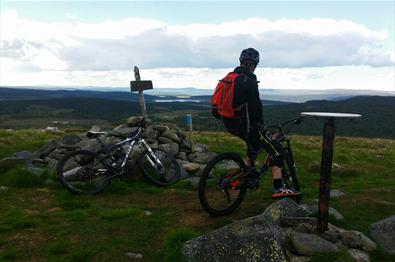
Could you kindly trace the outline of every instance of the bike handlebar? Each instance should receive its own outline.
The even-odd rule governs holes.
[[[138,135],[146,128],[147,128],[147,122],[143,117],[137,124],[137,129],[131,132],[128,136],[130,138],[132,138]]]
[[[142,128],[146,128],[147,126],[147,121],[143,118],[138,124],[138,126]]]
[[[266,126],[265,128],[275,128],[279,129],[279,130],[282,134],[287,133],[292,125],[299,125],[304,117],[300,116],[300,117],[294,119],[288,120],[284,122],[277,125]],[[283,132],[283,126],[289,125],[290,124],[289,128],[287,132]]]

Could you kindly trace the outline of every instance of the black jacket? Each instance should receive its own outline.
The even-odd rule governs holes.
[[[263,125],[263,120],[262,105],[259,94],[258,87],[258,83],[256,75],[252,73],[247,69],[242,67],[236,67],[233,71],[241,75],[235,79],[235,85],[233,106],[237,107],[247,102],[248,106],[248,110],[250,122],[253,125],[258,124]],[[246,114],[244,111],[244,115],[246,119]]]

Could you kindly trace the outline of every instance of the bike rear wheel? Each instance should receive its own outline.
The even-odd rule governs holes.
[[[59,162],[57,166],[57,174],[62,185],[69,191],[75,194],[93,195],[102,192],[107,187],[110,182],[110,176],[106,167],[102,161],[98,160],[98,155],[94,152],[83,150],[78,150],[70,153],[63,157]]]
[[[180,168],[176,160],[167,153],[159,148],[152,148],[151,147],[152,151],[147,150],[143,152],[139,159],[139,165],[142,170],[145,177],[152,182],[157,185],[162,186],[169,186],[174,184],[178,182],[180,178]],[[157,160],[159,160],[161,164],[158,164]]]
[[[245,163],[239,155],[232,153],[223,153],[213,158],[207,165],[200,178],[199,189],[199,198],[201,205],[205,211],[212,215],[217,216],[229,214],[233,212],[240,204],[244,198],[247,189],[245,185],[245,177],[244,173],[246,169]]]
[[[298,178],[296,172],[296,170],[294,162],[289,153],[286,149],[285,152],[283,156],[283,161],[281,169],[282,173],[282,180],[285,185],[287,185],[287,187],[295,190],[301,192]],[[302,199],[302,195],[301,194],[292,198],[298,203],[300,203],[301,199]]]

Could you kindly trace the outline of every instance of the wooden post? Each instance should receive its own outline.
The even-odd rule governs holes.
[[[146,120],[148,119],[146,111],[146,107],[143,92],[143,90],[140,90],[138,91],[139,95],[139,101],[143,116],[144,120]],[[140,69],[136,66],[135,65],[134,70],[135,80],[137,81],[141,81],[139,70]]]
[[[362,116],[358,114],[342,113],[318,112],[302,112],[301,116],[305,117],[309,117],[320,118],[324,119],[323,141],[322,144],[322,154],[320,176],[319,198],[318,211],[318,221],[317,230],[322,233],[328,230],[329,204],[330,196],[331,180],[331,176],[333,156],[334,149],[335,127],[335,118],[359,118]]]
[[[331,175],[333,156],[335,129],[334,118],[326,118],[324,124],[323,137],[322,152],[321,169],[319,198],[318,217],[318,231],[322,233],[328,230],[329,206],[330,193],[331,183]]]

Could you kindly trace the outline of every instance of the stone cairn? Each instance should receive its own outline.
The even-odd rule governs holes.
[[[313,255],[335,253],[346,250],[355,261],[364,262],[370,261],[369,254],[377,248],[376,244],[361,232],[339,228],[329,223],[329,230],[321,234],[316,231],[317,219],[313,217],[314,211],[309,205],[299,205],[294,201],[288,198],[284,198],[272,204],[260,215],[237,221],[209,233],[186,242],[182,248],[183,261],[285,261],[298,262],[309,261]],[[393,228],[390,234],[394,234],[393,224],[395,217],[380,222],[380,227],[377,223],[369,227],[385,229]],[[387,234],[383,235],[382,239],[388,238]],[[370,229],[371,235],[375,236]],[[381,232],[385,230],[377,230]]]
[[[190,180],[193,186],[197,186],[200,175],[207,163],[215,154],[209,151],[206,145],[200,144],[193,144],[192,147],[187,137],[181,129],[175,125],[171,124],[160,124],[150,123],[141,135],[151,147],[161,149],[167,152],[172,156],[175,157],[181,168],[181,175],[183,179]],[[15,164],[25,162],[27,167],[33,174],[39,175],[44,171],[40,167],[46,166],[51,170],[55,171],[59,160],[67,153],[78,148],[93,151],[98,151],[102,147],[97,139],[89,139],[85,133],[78,135],[65,135],[59,142],[52,140],[33,153],[25,151],[14,154],[14,156],[0,160],[0,168],[3,166],[11,166]],[[118,126],[106,134],[99,137],[107,146],[121,141],[137,128],[137,124],[141,119],[141,117],[129,117],[125,123]],[[128,170],[135,171],[136,163],[143,149],[139,146],[135,146],[129,157],[126,168]],[[90,131],[103,131],[97,126],[93,126]]]

